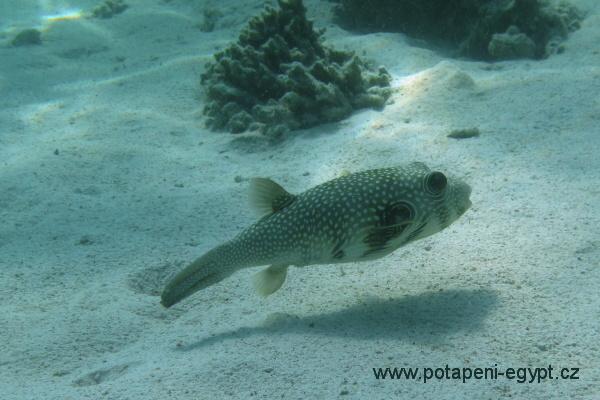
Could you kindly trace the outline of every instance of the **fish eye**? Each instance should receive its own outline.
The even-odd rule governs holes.
[[[427,188],[434,193],[439,193],[444,190],[447,184],[447,180],[446,176],[442,173],[438,171],[431,173],[427,179]]]

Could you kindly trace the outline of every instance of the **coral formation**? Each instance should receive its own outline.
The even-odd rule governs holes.
[[[384,67],[373,73],[370,65],[351,51],[329,49],[320,43],[320,38],[324,30],[314,30],[312,22],[306,18],[306,10],[301,0],[278,0],[280,10],[267,6],[261,14],[253,17],[239,35],[238,41],[223,51],[214,54],[215,61],[208,64],[206,72],[201,75],[201,82],[206,88],[207,104],[204,109],[210,129],[225,129],[233,133],[240,133],[247,130],[258,131],[270,137],[279,137],[284,131],[308,128],[323,123],[338,121],[348,116],[353,110],[368,107],[383,107],[391,94],[389,86],[390,77]]]
[[[555,2],[548,0],[374,0],[367,2],[360,0],[340,0],[336,10],[339,22],[345,28],[366,31],[387,31],[402,32],[414,37],[428,40],[433,44],[451,48],[454,55],[489,61],[520,58],[542,59],[548,56],[558,48],[557,44],[566,39],[569,33],[579,28],[582,17],[577,9],[565,1]]]

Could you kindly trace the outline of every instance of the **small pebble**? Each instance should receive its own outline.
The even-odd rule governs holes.
[[[477,137],[480,135],[480,130],[476,127],[472,128],[460,129],[458,129],[453,130],[446,136],[450,138],[460,139],[464,139],[468,138]]]

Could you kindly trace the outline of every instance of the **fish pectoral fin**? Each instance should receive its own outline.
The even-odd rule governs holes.
[[[384,246],[392,239],[399,236],[409,225],[416,223],[415,221],[403,221],[403,222],[391,225],[386,226],[382,226],[372,229],[365,237],[363,241],[368,245],[372,247],[380,247]]]
[[[286,278],[288,265],[280,265],[274,264],[260,271],[253,276],[252,281],[252,285],[255,291],[259,296],[264,297],[271,295],[279,289],[283,284]]]
[[[416,221],[404,221],[400,223],[386,226],[381,226],[368,231],[362,241],[366,248],[364,252],[359,258],[366,259],[364,258],[371,259],[378,258],[389,253],[391,249],[397,248],[398,244],[396,244],[394,248],[393,239],[394,239],[400,236],[409,225],[416,223]]]

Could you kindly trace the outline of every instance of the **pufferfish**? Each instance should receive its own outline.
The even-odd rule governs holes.
[[[274,181],[264,178],[255,178],[250,181],[249,196],[251,208],[262,216],[259,220],[229,241],[209,251],[182,270],[167,284],[161,298],[161,305],[169,307],[198,291],[223,280],[242,268],[270,265],[253,276],[252,285],[259,296],[267,296],[275,292],[283,285],[290,265],[301,266],[356,262],[378,259],[409,243],[441,231],[463,215],[471,205],[469,185],[457,179],[449,179],[441,172],[430,170],[424,163],[412,163],[405,166],[375,169],[344,175],[296,195],[289,193]]]

